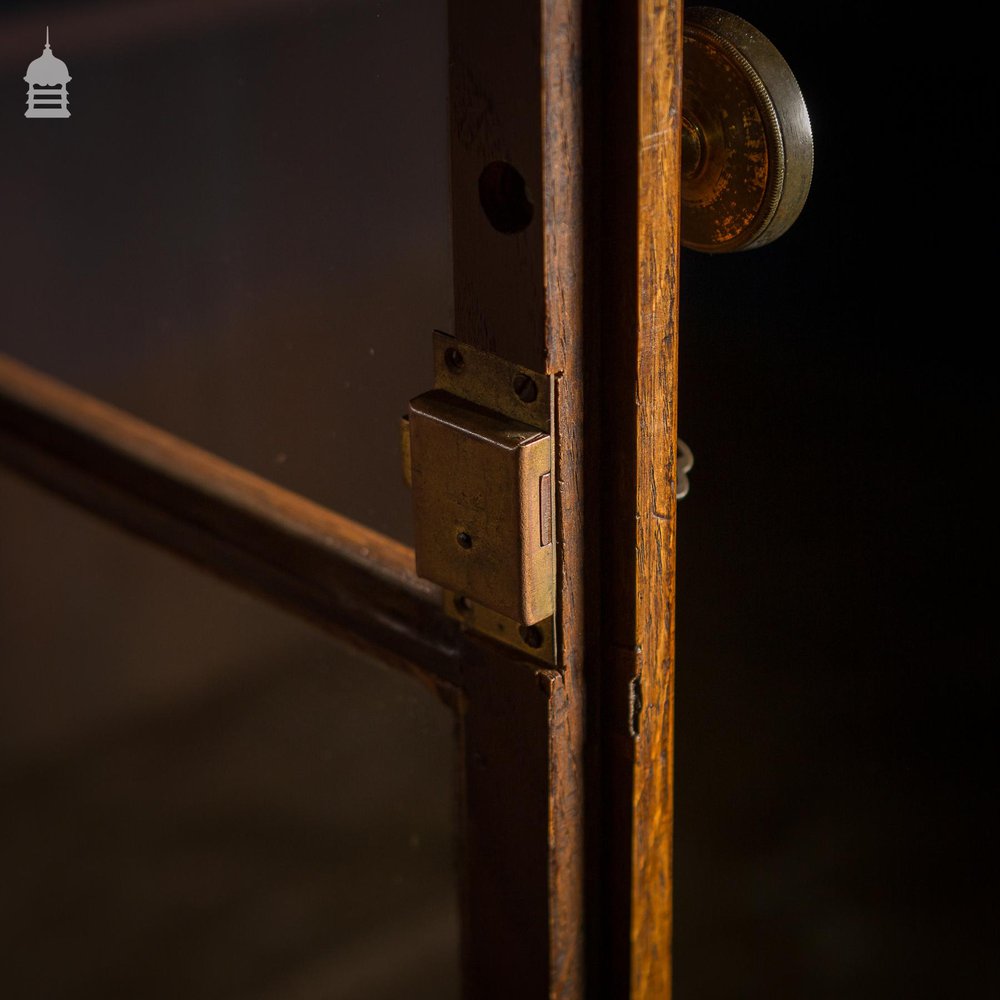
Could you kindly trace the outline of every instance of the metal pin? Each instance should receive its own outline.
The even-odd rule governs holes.
[[[678,437],[677,444],[676,477],[676,496],[679,501],[688,495],[690,485],[688,474],[694,466],[694,458],[693,453],[687,444]]]

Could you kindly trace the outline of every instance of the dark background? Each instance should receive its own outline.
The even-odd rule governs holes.
[[[810,109],[817,153],[813,189],[799,223],[777,244],[747,254],[711,257],[685,252],[682,261],[680,431],[697,456],[690,496],[680,504],[678,537],[677,696],[676,984],[678,997],[985,997],[1000,992],[989,846],[993,839],[995,728],[990,564],[994,378],[987,347],[995,327],[982,237],[994,214],[979,193],[981,135],[988,129],[981,57],[956,47],[947,9],[932,23],[898,8],[740,1],[729,8],[766,31],[794,68]]]
[[[818,8],[780,1],[730,5],[772,37],[798,74],[817,139],[814,187],[800,222],[779,243],[748,255],[682,257],[680,431],[696,453],[691,493],[679,510],[677,637],[676,993],[678,998],[981,997],[999,993],[990,866],[994,684],[986,652],[991,606],[992,315],[989,276],[991,125],[984,68],[991,58],[969,44],[975,29],[854,3]],[[428,329],[451,323],[441,5],[314,3],[186,5],[197,24],[171,34],[156,19],[169,5],[125,3],[5,4],[0,15],[4,212],[1,348],[406,541],[408,506],[395,463],[395,416],[429,379]],[[394,683],[243,599],[231,596],[4,478],[0,570],[5,892],[0,917],[18,996],[280,996],[346,975],[340,996],[445,996],[455,983],[446,719]],[[72,73],[70,121],[25,133],[21,77],[47,20]],[[401,954],[395,986],[377,954]],[[68,15],[101,9],[100,23]]]

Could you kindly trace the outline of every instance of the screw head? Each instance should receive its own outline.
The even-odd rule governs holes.
[[[540,648],[543,643],[543,637],[541,631],[538,627],[534,626],[521,626],[519,629],[519,634],[523,642],[528,646],[535,649]]]
[[[513,389],[516,395],[524,402],[529,403],[536,400],[538,393],[537,386],[534,380],[529,376],[523,373],[516,375],[513,381]]]
[[[454,347],[448,347],[445,352],[444,359],[447,366],[452,372],[457,374],[464,369],[465,362],[461,351]]]

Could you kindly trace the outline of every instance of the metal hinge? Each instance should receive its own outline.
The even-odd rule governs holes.
[[[412,488],[417,574],[444,587],[446,611],[472,628],[551,663],[554,659],[554,545],[550,377],[522,368],[440,333],[434,333],[435,388],[412,400],[402,423],[403,474]]]

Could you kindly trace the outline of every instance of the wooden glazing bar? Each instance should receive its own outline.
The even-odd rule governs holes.
[[[72,388],[0,355],[0,460],[23,475],[101,516],[175,552],[262,597],[312,621],[329,632],[387,662],[407,669],[451,699],[460,679],[456,624],[441,611],[440,589],[416,577],[412,550]]]

